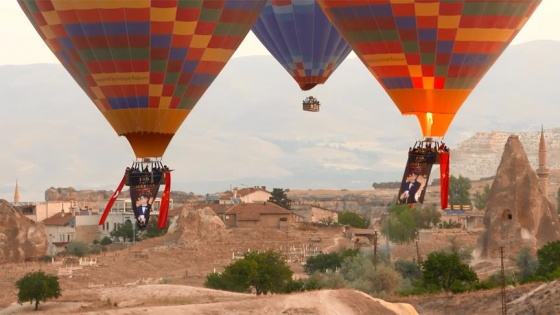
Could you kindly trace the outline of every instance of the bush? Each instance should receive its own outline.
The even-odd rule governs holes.
[[[399,259],[395,264],[395,270],[401,274],[404,279],[408,279],[413,280],[419,279],[421,276],[421,271],[417,263],[410,261],[403,260]]]
[[[52,262],[52,256],[46,255],[42,255],[44,256],[40,256],[38,260],[43,263],[48,263]]]
[[[101,240],[100,244],[103,246],[109,245],[113,243],[111,239],[107,236],[106,236]]]
[[[79,257],[83,257],[91,252],[91,249],[88,244],[78,241],[71,241],[73,242],[69,243],[65,251],[67,254],[72,255]]]

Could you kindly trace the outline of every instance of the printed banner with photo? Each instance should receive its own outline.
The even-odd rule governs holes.
[[[409,155],[398,196],[397,204],[402,204],[423,203],[425,192],[427,187],[432,166],[435,163],[437,154],[433,152],[423,152],[419,153],[415,152],[409,152]]]
[[[153,202],[157,196],[162,178],[162,172],[152,172],[138,171],[136,172],[130,172],[129,177],[130,195],[132,203],[133,211],[139,227],[144,228],[147,226]]]

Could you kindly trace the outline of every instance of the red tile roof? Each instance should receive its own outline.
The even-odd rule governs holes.
[[[261,215],[279,214],[290,215],[294,213],[271,202],[265,202],[263,203],[246,203],[234,205],[228,210],[224,213],[227,215],[236,215],[237,220],[244,221],[258,221]]]
[[[47,225],[56,226],[64,226],[69,225],[70,221],[74,219],[73,215],[69,213],[65,213],[63,214],[60,212],[42,221],[46,227]]]

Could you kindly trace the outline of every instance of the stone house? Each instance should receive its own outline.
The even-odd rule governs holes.
[[[483,228],[484,226],[483,222],[484,216],[484,212],[474,211],[456,210],[450,209],[446,209],[441,211],[441,215],[440,222],[449,222],[460,223],[462,228],[468,229]]]
[[[302,217],[302,221],[312,223],[318,223],[326,220],[330,220],[333,222],[338,222],[338,212],[333,210],[326,209],[315,205],[303,204],[292,204],[291,209],[294,213]]]
[[[220,204],[228,204],[249,203],[253,203],[257,202],[259,203],[268,201],[272,194],[266,190],[266,186],[256,186],[254,187],[243,188],[241,189],[235,188],[230,192],[225,193],[220,196]]]
[[[297,221],[297,216],[291,211],[270,202],[265,202],[261,203],[245,203],[233,205],[232,207],[225,212],[225,218],[224,222],[228,227],[247,228],[256,228],[260,227],[267,228],[281,228],[286,227]]]

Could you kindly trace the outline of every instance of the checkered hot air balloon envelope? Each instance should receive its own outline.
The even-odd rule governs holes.
[[[166,183],[159,212],[159,227],[165,226],[168,202],[163,199],[168,197],[170,181],[170,169],[162,167],[160,159],[177,130],[240,45],[264,7],[267,0],[47,0],[18,0],[19,4],[42,39],[119,135],[127,138],[138,161],[128,168],[119,187],[111,199],[100,221],[102,225],[117,195],[125,184],[129,186],[133,203],[147,196],[150,203],[157,194],[160,185]],[[142,221],[136,213],[139,227],[144,227],[150,215],[150,210],[142,212]],[[143,172],[132,173],[135,168]]]

